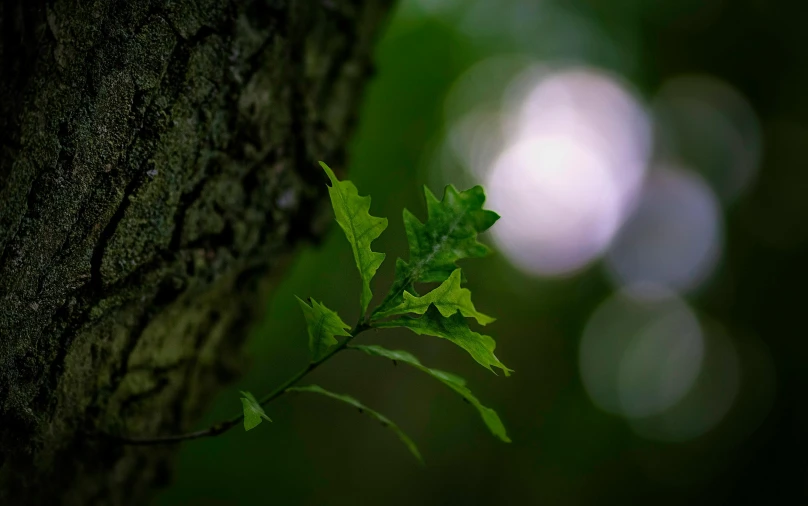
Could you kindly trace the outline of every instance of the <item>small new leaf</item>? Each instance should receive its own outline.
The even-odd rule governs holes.
[[[360,297],[361,315],[364,315],[372,297],[370,283],[379,267],[385,258],[385,254],[371,251],[371,242],[378,238],[387,227],[388,219],[371,216],[369,212],[371,201],[370,196],[360,196],[355,185],[349,181],[339,181],[333,172],[324,162],[319,162],[333,184],[328,189],[330,198],[337,222],[344,232],[351,246],[355,260],[362,282],[362,291]]]
[[[272,422],[253,395],[247,391],[241,391],[242,396],[241,400],[243,408],[243,424],[246,432],[256,427],[264,420]]]
[[[312,361],[316,361],[322,358],[328,351],[330,347],[337,344],[338,342],[335,336],[350,336],[349,332],[350,326],[343,322],[337,313],[329,309],[322,304],[311,298],[311,306],[298,297],[296,297],[300,305],[307,323],[307,327],[309,338],[309,347],[312,353]]]
[[[500,217],[494,212],[482,208],[485,201],[485,194],[481,185],[462,192],[458,192],[452,185],[445,187],[444,197],[440,202],[428,188],[424,187],[428,214],[427,222],[422,223],[406,209],[402,212],[410,250],[408,263],[399,259],[396,263],[396,276],[390,291],[376,313],[384,311],[401,304],[405,292],[415,293],[412,286],[420,282],[441,282],[447,279],[456,268],[456,261],[466,258],[483,257],[489,252],[488,248],[477,240],[478,234],[490,228]]]
[[[286,391],[291,392],[306,392],[317,393],[346,403],[356,408],[362,413],[367,415],[379,421],[382,425],[391,429],[399,438],[416,458],[423,464],[423,460],[417,447],[414,443],[396,424],[380,413],[364,405],[359,401],[351,396],[333,393],[317,385],[310,385],[299,387],[291,387]]]
[[[375,326],[381,328],[405,327],[420,335],[429,335],[447,339],[465,350],[480,364],[493,372],[492,367],[498,367],[508,376],[512,371],[499,361],[494,354],[496,344],[493,338],[475,332],[471,330],[462,314],[456,313],[449,317],[444,317],[434,305],[429,307],[424,316],[417,318],[406,316],[385,322],[376,323]]]
[[[463,316],[475,318],[479,324],[485,325],[496,320],[477,311],[472,303],[470,290],[461,287],[461,269],[455,269],[446,281],[422,297],[416,296],[404,291],[402,303],[394,308],[376,314],[374,318],[379,318],[410,313],[424,314],[432,303],[444,317],[450,317],[459,311]]]
[[[372,345],[355,345],[350,348],[365,352],[370,355],[386,358],[396,362],[406,363],[426,373],[442,382],[465,399],[478,410],[483,420],[493,435],[505,442],[511,442],[505,428],[496,412],[492,409],[482,405],[479,401],[465,385],[465,380],[453,374],[423,366],[417,358],[406,351],[394,350],[389,350],[380,346]]]

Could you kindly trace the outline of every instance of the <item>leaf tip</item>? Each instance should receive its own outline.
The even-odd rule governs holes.
[[[320,166],[322,167],[331,181],[333,186],[339,182],[335,175],[333,171],[325,162],[321,161],[319,161]]]
[[[486,315],[482,313],[479,313],[477,319],[478,323],[483,326],[496,322],[496,318]]]

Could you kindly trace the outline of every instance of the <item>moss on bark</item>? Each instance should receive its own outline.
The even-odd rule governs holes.
[[[356,113],[360,91],[369,74],[371,44],[389,6],[387,0],[95,0],[59,0],[43,3],[15,0],[0,3],[0,504],[141,504],[167,474],[171,448],[126,448],[84,435],[100,430],[146,435],[181,431],[189,426],[217,385],[232,378],[239,359],[238,350],[273,275],[298,241],[322,234],[324,185],[315,160],[341,161]]]

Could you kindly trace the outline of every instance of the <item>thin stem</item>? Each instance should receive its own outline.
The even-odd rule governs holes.
[[[136,438],[106,434],[102,434],[102,436],[120,443],[128,445],[152,445],[171,444],[201,438],[217,436],[229,430],[240,423],[244,417],[242,413],[227,420],[197,431],[181,434],[148,438]],[[351,340],[361,333],[371,328],[370,324],[360,321],[352,330],[349,336],[321,358],[310,363],[259,400],[259,404],[263,407],[282,395],[291,387],[319,366],[347,347]]]

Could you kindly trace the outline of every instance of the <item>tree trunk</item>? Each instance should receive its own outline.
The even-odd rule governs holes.
[[[5,0],[0,3],[0,504],[144,504],[152,487],[166,481],[173,447],[126,447],[95,436],[99,431],[144,436],[175,433],[188,429],[218,385],[233,378],[239,363],[239,349],[254,315],[264,307],[264,292],[297,241],[321,235],[324,222],[324,178],[315,162],[320,158],[339,166],[357,112],[360,89],[370,73],[372,41],[389,7],[389,0]]]

